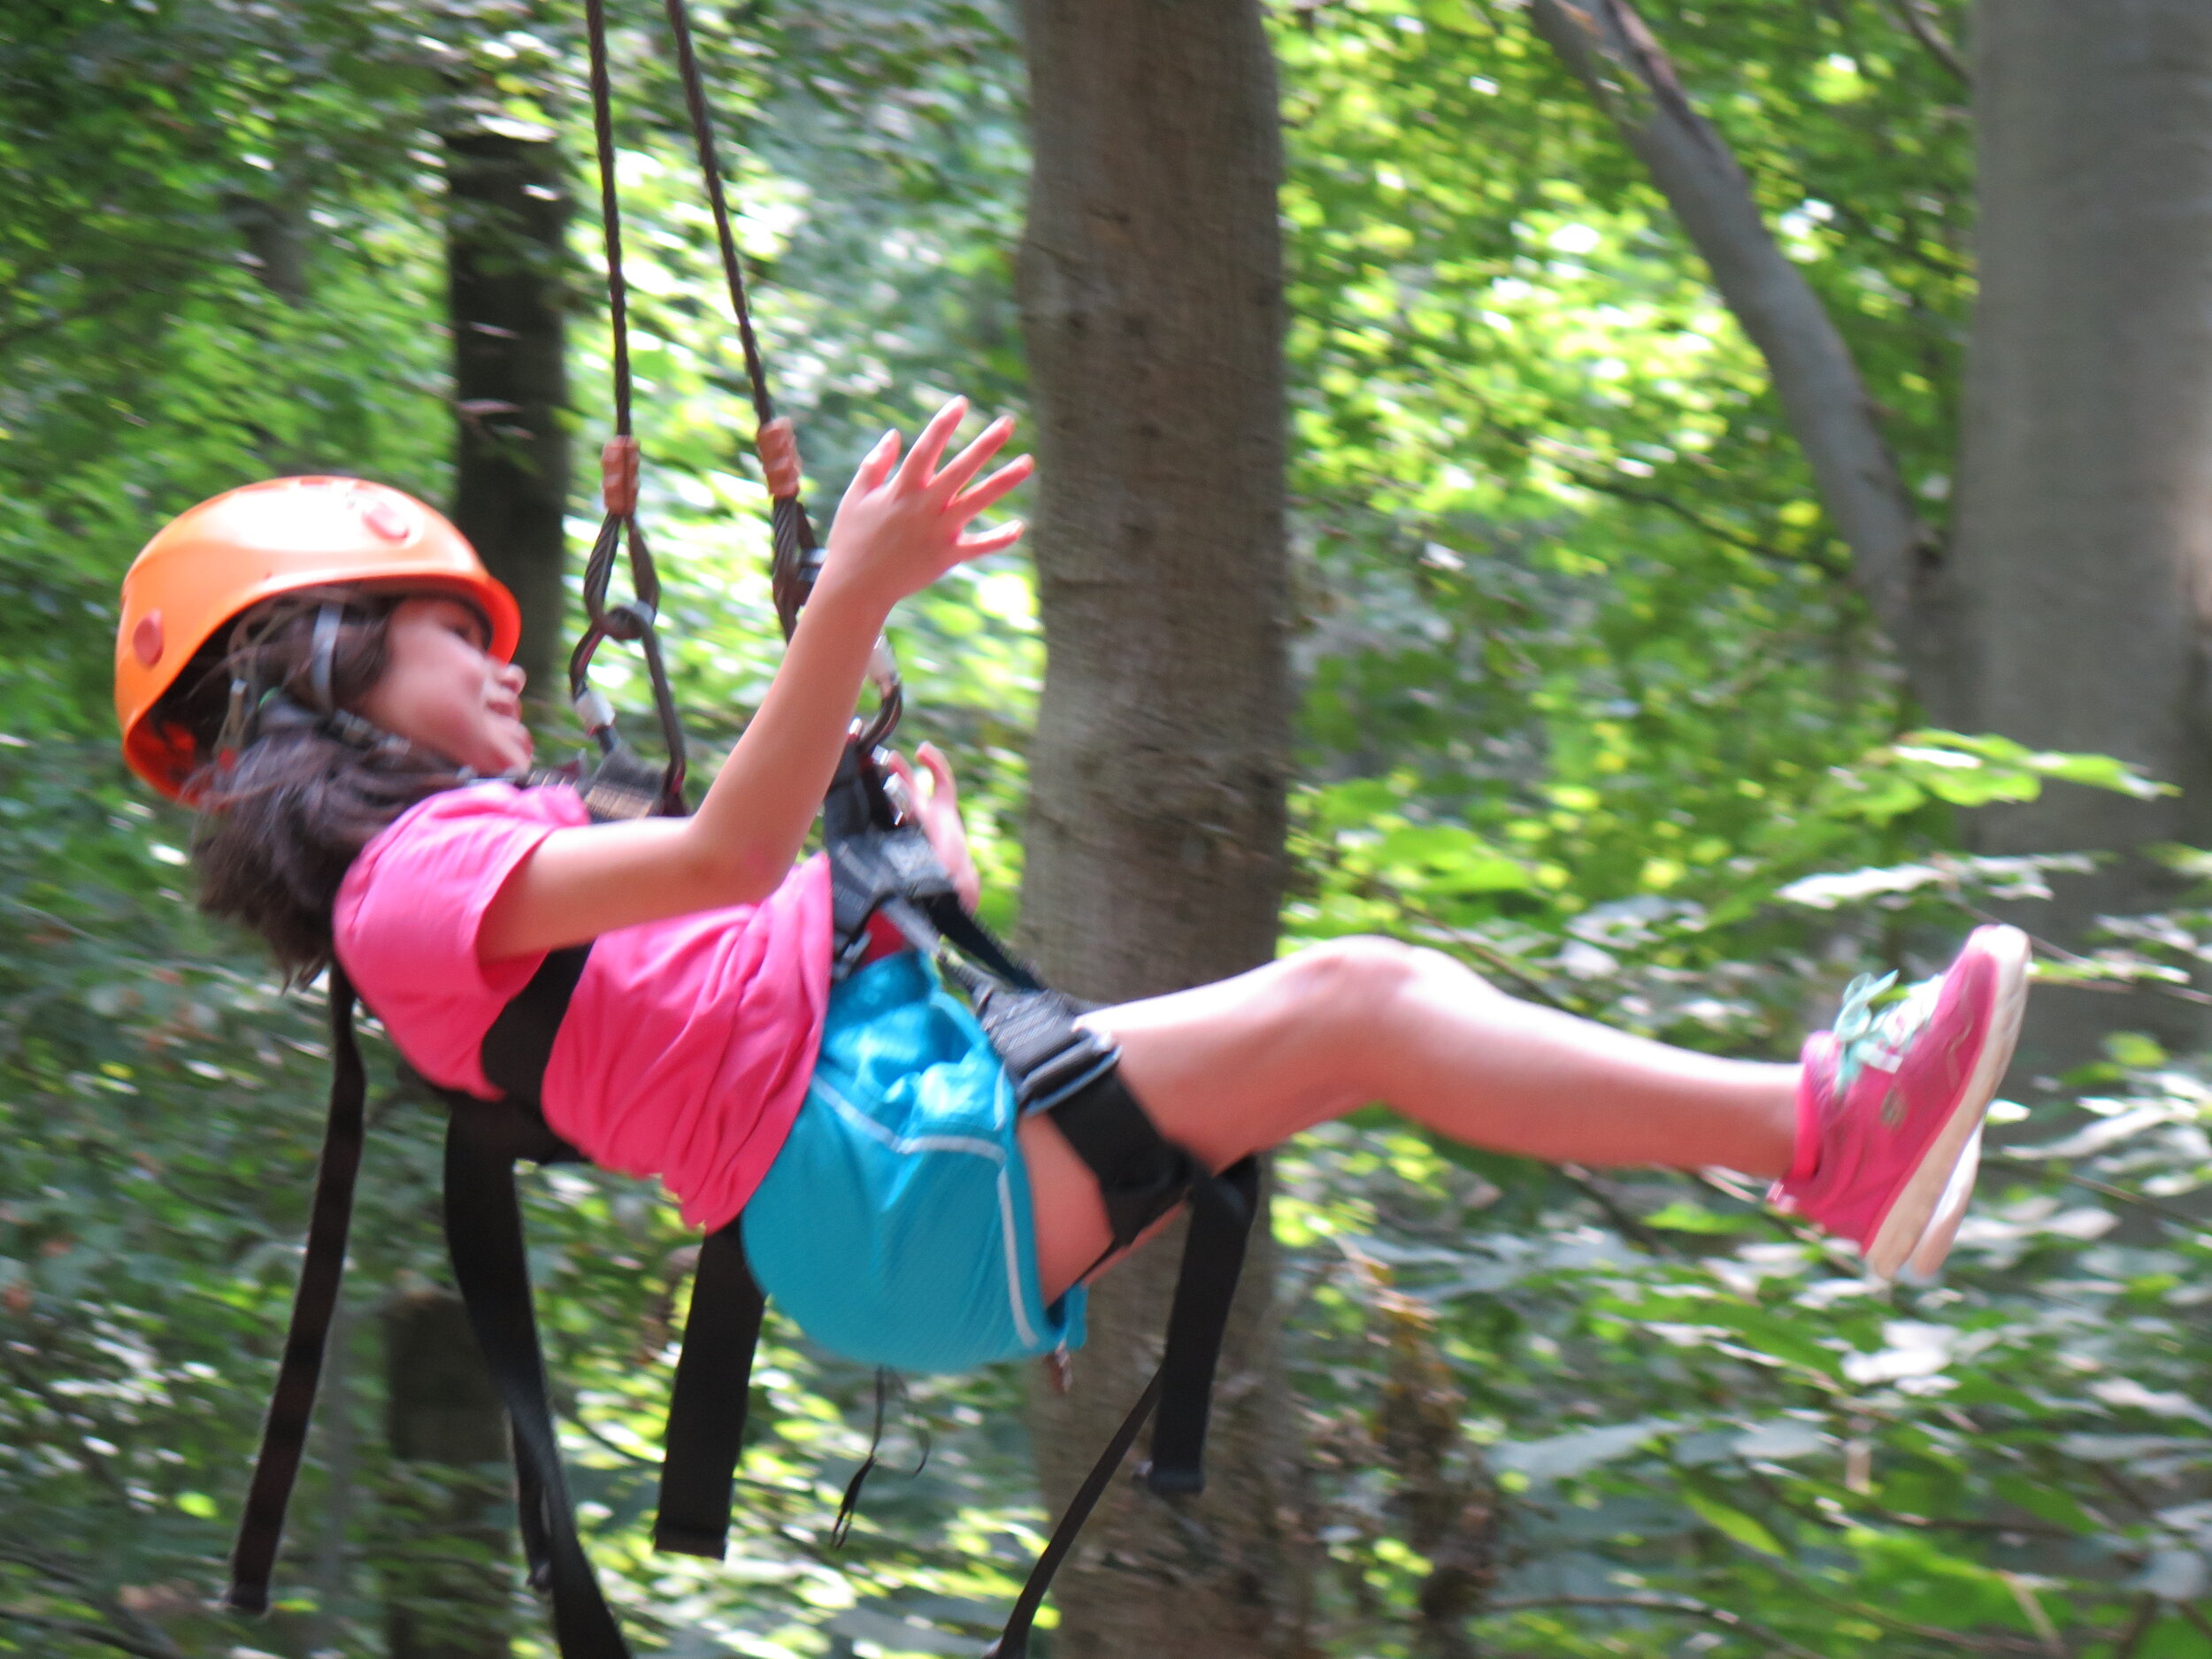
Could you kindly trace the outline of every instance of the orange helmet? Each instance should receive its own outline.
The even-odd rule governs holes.
[[[391,487],[338,476],[275,479],[231,490],[188,510],[160,530],[140,553],[125,577],[116,649],[115,697],[127,761],[138,776],[173,798],[202,759],[189,733],[152,718],[154,710],[198,651],[230,621],[264,600],[291,591],[332,584],[370,584],[388,591],[451,593],[475,605],[490,626],[490,652],[503,662],[511,658],[520,634],[518,604],[450,522],[424,503]]]

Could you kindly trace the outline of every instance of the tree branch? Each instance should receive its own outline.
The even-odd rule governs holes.
[[[1890,0],[1890,8],[1903,27],[1961,87],[1971,87],[1970,71],[1939,26],[1929,0]]]
[[[157,1632],[146,1640],[136,1639],[96,1624],[0,1607],[0,1619],[57,1632],[84,1640],[102,1645],[144,1659],[185,1659],[182,1651]]]
[[[1782,1561],[1768,1558],[1763,1563],[1766,1568],[1809,1599],[1922,1641],[1939,1643],[1969,1652],[2023,1655],[2039,1659],[2046,1651],[2040,1640],[2017,1637],[2001,1632],[1976,1634],[1916,1622],[1862,1601],[1835,1594]]]
[[[1869,1519],[1913,1529],[1958,1532],[1970,1535],[2039,1537],[2072,1541],[2082,1535],[2075,1529],[2038,1521],[1930,1517],[1871,1506],[1855,1506],[1853,1513],[1826,1511],[1793,1501],[1780,1483],[1754,1469],[1750,1479],[1770,1502],[1805,1522],[1831,1531],[1848,1532]]]
[[[2142,1641],[2158,1622],[2161,1608],[2160,1601],[2154,1594],[2146,1594],[2139,1599],[2130,1622],[2116,1640],[2112,1659],[2134,1659]]]
[[[1829,515],[1853,554],[1853,581],[1892,638],[1902,646],[1909,634],[1914,572],[1935,539],[1916,511],[1850,351],[1804,275],[1784,254],[1763,220],[1747,176],[1715,129],[1691,106],[1670,61],[1627,0],[1530,0],[1530,19],[1638,155],[1709,268],[1723,299],[1765,359],[1775,389],[1810,466]]]
[[[1661,510],[1699,532],[1768,562],[1788,567],[1809,563],[1830,577],[1847,580],[1851,572],[1824,557],[1817,549],[1795,555],[1709,519],[1672,495],[1653,488],[1624,484],[1605,475],[1571,467],[1554,458],[1553,462],[1578,485],[1619,500]]]
[[[1478,1617],[1548,1607],[1631,1609],[1674,1613],[1702,1619],[1767,1645],[1770,1651],[1796,1659],[1821,1659],[1818,1655],[1731,1610],[1689,1597],[1655,1594],[1583,1595],[1562,1594],[1489,1601]]]
[[[14,1538],[0,1538],[0,1560],[25,1568],[65,1587],[74,1597],[88,1603],[109,1619],[139,1633],[139,1641],[151,1646],[134,1647],[118,1641],[111,1632],[93,1638],[135,1653],[151,1652],[154,1659],[185,1659],[159,1627],[100,1586],[85,1572],[68,1560],[42,1553]],[[0,1618],[14,1618],[20,1621],[58,1623],[49,1616],[0,1608]],[[80,1624],[72,1626],[83,1634],[93,1627]]]
[[[2018,1572],[2001,1571],[1998,1575],[2012,1594],[2024,1616],[2054,1659],[2068,1659],[2067,1647],[2056,1626],[2026,1580]]]
[[[1580,1164],[1569,1163],[1555,1166],[1561,1174],[1596,1206],[1622,1237],[1647,1254],[1662,1257],[1678,1256],[1681,1254],[1630,1211],[1614,1194]]]
[[[1993,1154],[1983,1156],[1981,1165],[2045,1179],[2052,1179],[2088,1190],[2114,1202],[2137,1207],[2198,1233],[2205,1230],[2206,1221],[2147,1195],[2117,1186],[2036,1161]]]
[[[0,1349],[0,1365],[24,1393],[35,1397],[62,1425],[76,1426],[97,1433],[109,1426],[56,1395],[44,1379],[32,1372]],[[81,1463],[119,1502],[128,1508],[131,1499],[127,1480],[116,1471],[105,1455],[94,1452],[80,1437],[70,1455]]]

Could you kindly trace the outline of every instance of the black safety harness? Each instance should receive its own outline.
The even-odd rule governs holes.
[[[835,915],[835,972],[848,972],[868,946],[872,918],[887,916],[916,948],[939,954],[970,995],[1025,1112],[1046,1112],[1100,1184],[1117,1254],[1183,1202],[1193,1212],[1162,1363],[1056,1526],[993,1651],[1016,1659],[1053,1575],[1149,1417],[1158,1414],[1143,1478],[1156,1494],[1176,1497],[1200,1492],[1211,1384],[1257,1198],[1257,1164],[1248,1157],[1217,1175],[1161,1135],[1119,1078],[1116,1049],[1078,1019],[1081,1005],[1043,985],[963,908],[918,827],[897,818],[875,757],[849,743],[824,810]],[[582,1155],[547,1127],[538,1102],[553,1042],[592,948],[588,943],[551,953],[487,1032],[479,1057],[501,1101],[440,1090],[449,1108],[444,1164],[444,1222],[457,1285],[511,1424],[521,1526],[533,1586],[549,1594],[562,1659],[628,1659],[629,1651],[582,1550],[563,1471],[527,1271],[516,1164],[581,1161]],[[300,1460],[343,1263],[353,1186],[364,1141],[365,1076],[353,1028],[354,991],[334,967],[330,989],[334,1079],[305,1262],[233,1565],[232,1607],[264,1610],[288,1495]],[[657,1548],[722,1559],[764,1304],[734,1219],[703,1240],[667,1419],[655,1540]]]
[[[1078,1021],[1085,1006],[1047,987],[964,909],[920,828],[904,818],[887,788],[879,747],[898,720],[902,702],[895,662],[880,644],[871,670],[879,704],[849,740],[824,805],[823,838],[832,872],[834,979],[860,964],[884,918],[966,992],[1011,1081],[1021,1112],[1045,1112],[1098,1181],[1112,1236],[1100,1265],[1182,1203],[1192,1214],[1162,1363],[1054,1528],[991,1654],[1019,1659],[1051,1578],[1148,1420],[1156,1417],[1143,1479],[1155,1493],[1173,1498],[1200,1492],[1212,1381],[1258,1198],[1257,1163],[1248,1157],[1219,1174],[1161,1135],[1121,1079],[1113,1044]],[[592,949],[588,943],[550,953],[486,1033],[479,1061],[499,1101],[448,1090],[443,1217],[457,1285],[511,1425],[520,1525],[533,1586],[549,1597],[561,1659],[629,1659],[629,1650],[580,1543],[562,1466],[527,1270],[516,1165],[584,1160],[544,1122],[541,1089],[554,1041]],[[614,347],[616,434],[604,451],[606,515],[585,572],[586,630],[570,662],[570,695],[599,750],[594,766],[570,775],[595,819],[684,813],[685,745],[656,631],[659,583],[636,514],[638,486],[603,0],[586,0]],[[229,1606],[264,1611],[342,1277],[353,1193],[365,1141],[365,1075],[354,1029],[355,991],[334,961],[328,973],[334,1079],[303,1269],[234,1557]],[[655,1542],[657,1549],[723,1558],[764,1302],[734,1219],[703,1240],[666,1424]],[[665,3],[746,364],[772,505],[775,604],[787,636],[822,559],[799,495],[799,465],[789,422],[775,414],[749,310],[684,0]],[[593,653],[609,638],[640,646],[668,760],[653,767],[621,741],[610,703],[588,681]],[[320,696],[321,709],[298,711],[349,742],[388,741]],[[612,567],[626,549],[634,597],[609,603]]]

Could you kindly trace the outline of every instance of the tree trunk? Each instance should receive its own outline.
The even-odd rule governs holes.
[[[1039,427],[1040,492],[1035,542],[1049,661],[1035,743],[1024,912],[1026,941],[1056,981],[1085,996],[1123,1000],[1234,974],[1272,956],[1281,884],[1287,712],[1282,280],[1276,199],[1281,165],[1272,60],[1256,0],[1031,0],[1025,12],[1035,156],[1019,286]],[[1305,1619],[1295,1500],[1299,1458],[1269,1310],[1274,1265],[1263,1218],[1221,1373],[1206,1495],[1171,1507],[1129,1482],[1118,1484],[1061,1582],[1058,1659],[1289,1654],[1302,1647]],[[1038,1389],[1033,1413],[1047,1499],[1063,1503],[1157,1359],[1179,1232],[1108,1277],[1093,1300],[1091,1338],[1065,1399]]]
[[[454,520],[495,575],[516,594],[524,624],[517,657],[541,695],[557,687],[564,608],[565,512],[569,482],[563,289],[565,177],[554,143],[476,128],[447,134],[448,277],[457,429]],[[505,1417],[457,1297],[441,1292],[396,1297],[387,1317],[391,1451],[400,1471],[387,1518],[401,1533],[388,1544],[384,1571],[390,1659],[505,1659],[511,1651],[509,1452]]]
[[[554,695],[564,611],[564,519],[570,482],[570,445],[565,424],[564,229],[568,211],[565,170],[554,142],[477,129],[447,135],[449,299],[458,429],[453,518],[493,573],[516,594],[524,623],[518,659],[538,694]]]
[[[511,1529],[512,1504],[506,1417],[457,1294],[425,1290],[396,1295],[386,1311],[388,1431],[396,1471],[383,1516],[384,1548],[380,1550],[389,1659],[509,1659],[511,1650]]]
[[[227,193],[223,199],[225,215],[237,231],[257,276],[268,290],[295,307],[306,300],[310,193],[288,183],[263,196],[239,192]]]
[[[2185,790],[2154,803],[2061,785],[2039,801],[1984,813],[1977,836],[1987,852],[2138,849],[2163,841],[2212,845],[2212,749],[2208,749],[2207,620],[2212,611],[2212,10],[2200,0],[2143,0],[2093,7],[2060,0],[2006,0],[1978,8],[1974,72],[1980,156],[1980,292],[1970,349],[1958,516],[1940,618],[1953,672],[1923,695],[1946,723],[2048,748],[2111,752]],[[2100,1030],[2163,1022],[2171,1039],[2200,1034],[2194,1012],[2172,1001],[2140,996],[2116,1020],[2115,998],[2042,990],[2022,1048],[2031,1065],[2083,1058]],[[2057,903],[2027,918],[2039,931],[2078,941],[2098,915],[2156,908],[2171,901],[2175,886],[2149,861],[2136,856],[2062,886]]]

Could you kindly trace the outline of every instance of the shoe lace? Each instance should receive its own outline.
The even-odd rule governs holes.
[[[1894,1071],[1915,1038],[1933,1016],[1942,981],[1939,976],[1911,987],[1901,999],[1885,1007],[1876,1007],[1897,982],[1896,972],[1878,976],[1860,974],[1847,985],[1832,1029],[1839,1045],[1835,1089],[1839,1097],[1847,1094],[1862,1070],[1870,1064]]]

